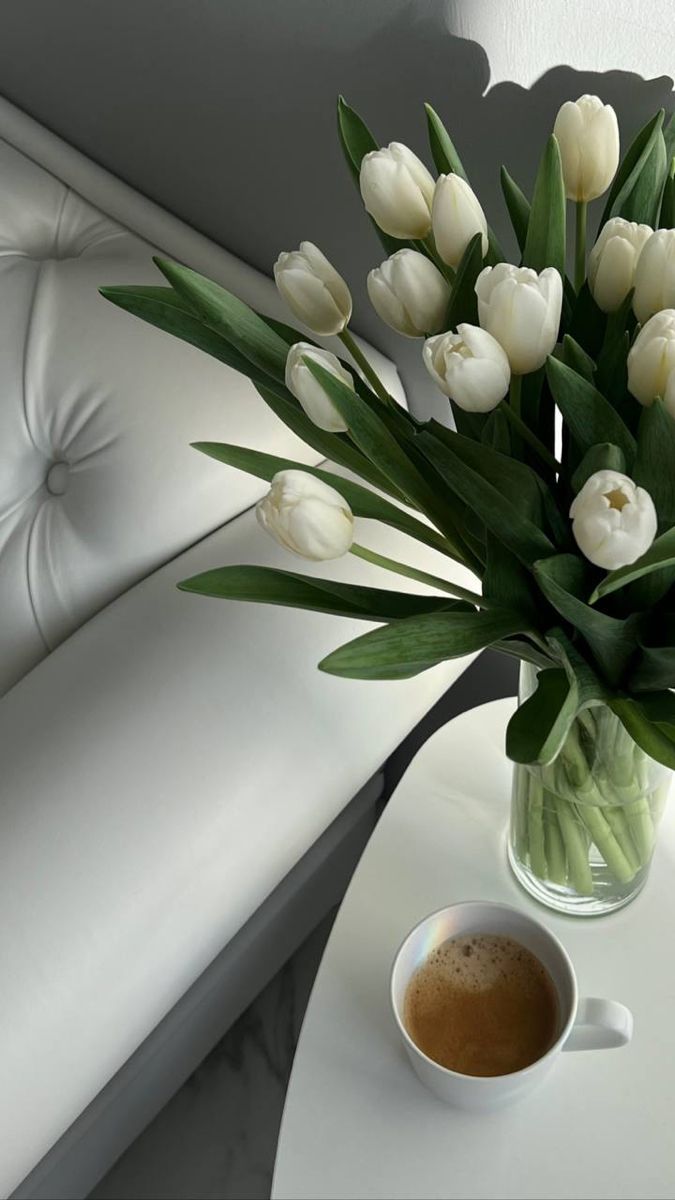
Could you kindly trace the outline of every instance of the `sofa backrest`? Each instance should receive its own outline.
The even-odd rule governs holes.
[[[158,250],[212,276],[264,311],[286,317],[272,281],[229,255],[91,163],[6,102],[0,101],[0,297],[0,692],[10,686],[91,615],[145,575],[254,503],[267,488],[261,481],[208,460],[189,446],[193,440],[233,441],[305,462],[320,461],[267,408],[248,380],[200,352],[120,311],[97,294],[101,284],[162,282],[150,258]]]

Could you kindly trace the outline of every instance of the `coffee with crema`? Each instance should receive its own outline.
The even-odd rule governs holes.
[[[555,986],[546,968],[528,949],[507,936],[482,933],[451,938],[433,951],[410,979],[405,998],[404,1019],[409,1036],[426,1055],[443,1066],[464,1074],[479,1076],[497,1076],[520,1070],[544,1056],[558,1035],[558,1006]]]

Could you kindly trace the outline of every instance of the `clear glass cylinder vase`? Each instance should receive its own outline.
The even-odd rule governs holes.
[[[555,760],[545,766],[514,764],[508,859],[518,880],[531,895],[549,907],[569,914],[598,915],[620,908],[632,900],[646,883],[672,773],[642,751],[610,709],[601,704],[579,712]],[[536,685],[536,668],[522,663],[519,702],[531,695]]]

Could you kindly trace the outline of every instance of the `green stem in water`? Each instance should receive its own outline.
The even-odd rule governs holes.
[[[512,376],[511,383],[511,402],[503,404],[502,409],[514,429],[525,442],[534,450],[545,465],[555,471],[559,473],[560,465],[552,454],[529,428],[522,419],[519,412],[520,404],[520,376]],[[513,389],[517,380],[519,387]]]
[[[377,374],[347,328],[345,328],[338,336],[348,350],[357,365],[358,365],[374,391],[383,402],[390,404],[396,403],[386,390]]]
[[[591,805],[579,804],[577,808],[579,815],[591,834],[592,839],[605,861],[609,869],[618,881],[626,884],[632,880],[636,872],[618,841],[601,808]]]
[[[593,894],[593,879],[588,857],[588,851],[582,827],[573,805],[558,797],[557,804],[557,815],[567,855],[568,873],[568,882],[577,894],[589,896]]]
[[[544,822],[545,844],[549,881],[564,887],[567,880],[567,872],[566,851],[557,815],[556,797],[544,790]]]
[[[398,561],[389,558],[356,543],[352,543],[350,551],[355,556],[391,572],[404,576],[448,593],[456,598],[466,600],[470,603],[482,608],[487,608],[491,605],[480,595],[444,579],[416,569]]]
[[[585,280],[586,274],[586,243],[587,221],[587,201],[576,201],[575,257],[575,288],[578,294]]]
[[[543,798],[543,791],[541,783],[535,775],[530,774],[529,781],[528,830],[530,863],[532,871],[540,880],[545,881],[548,876],[548,868],[546,856],[544,825]]]

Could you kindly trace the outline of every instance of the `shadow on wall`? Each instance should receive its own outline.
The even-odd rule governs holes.
[[[101,163],[267,274],[279,251],[307,238],[317,242],[345,275],[355,295],[355,326],[397,361],[418,413],[446,414],[446,402],[432,387],[421,364],[419,344],[405,342],[383,325],[368,306],[364,275],[382,256],[342,160],[335,129],[335,100],[340,91],[364,117],[381,143],[403,140],[429,161],[422,101],[429,100],[445,121],[504,248],[516,252],[497,181],[502,161],[527,192],[531,190],[537,157],[563,100],[595,92],[618,111],[623,147],[658,107],[672,108],[672,79],[664,77],[648,80],[626,72],[589,73],[562,66],[549,71],[530,89],[504,82],[489,90],[490,68],[483,48],[448,31],[452,13],[446,0],[244,0],[115,0],[4,0],[0,87],[9,98]],[[545,19],[542,6],[533,5],[533,21]]]

